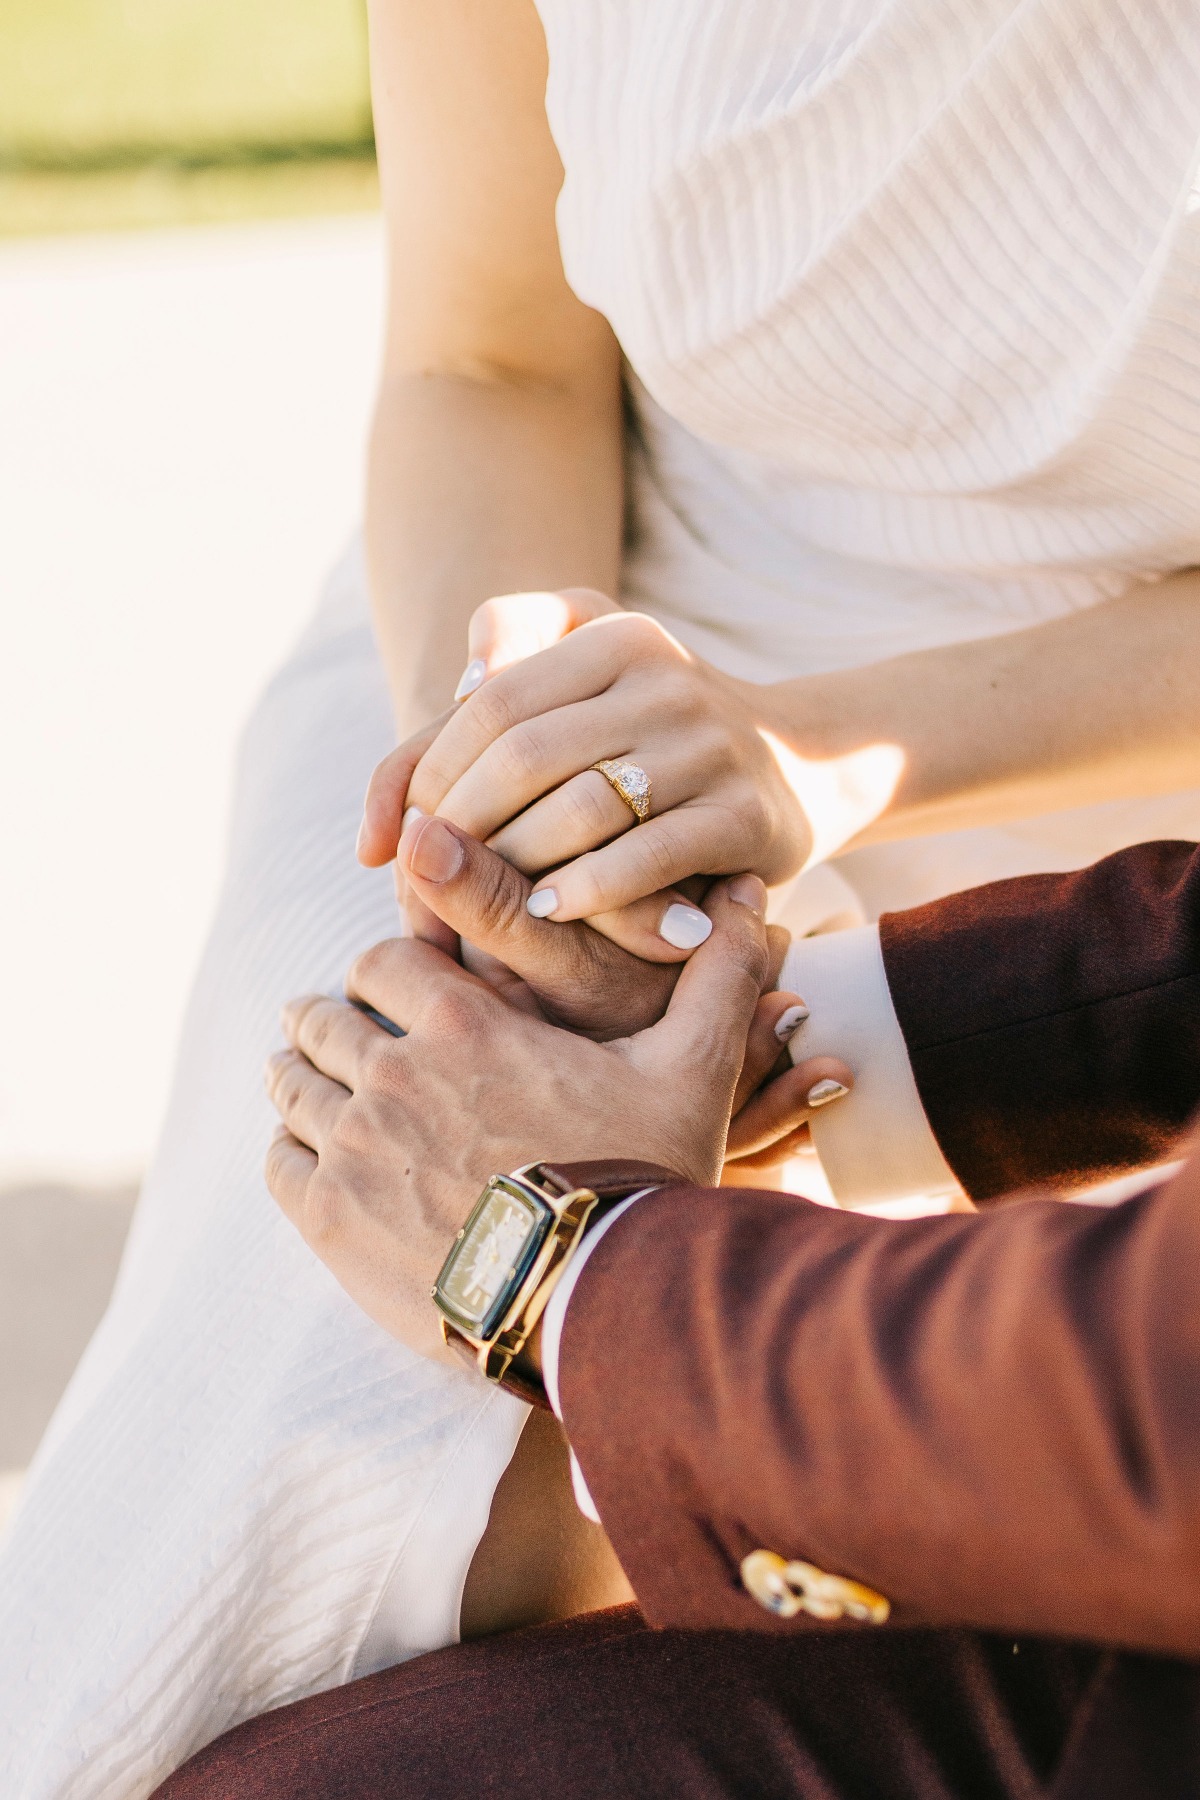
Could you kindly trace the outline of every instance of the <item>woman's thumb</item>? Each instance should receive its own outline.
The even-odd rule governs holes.
[[[722,1089],[719,1104],[728,1107],[743,1062],[748,1032],[768,972],[769,952],[765,921],[766,889],[757,876],[743,875],[714,885],[703,905],[713,923],[713,933],[685,964],[664,1018],[646,1034],[653,1042],[655,1055],[703,1070],[714,1086],[714,1102]]]
[[[595,589],[571,588],[558,591],[531,591],[491,597],[477,608],[470,621],[468,633],[469,668],[473,678],[472,689],[501,669],[552,646],[578,626],[605,613],[620,610],[613,601]]]

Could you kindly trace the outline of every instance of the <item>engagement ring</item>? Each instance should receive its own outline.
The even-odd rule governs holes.
[[[624,802],[629,806],[640,824],[650,817],[651,797],[651,781],[645,770],[634,762],[623,759],[605,759],[593,764],[592,768],[601,773]]]

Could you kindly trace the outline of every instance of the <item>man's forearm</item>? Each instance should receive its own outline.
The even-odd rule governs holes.
[[[1077,873],[1025,877],[987,885],[881,921],[882,954],[890,991],[923,1104],[943,1151],[972,1199],[990,1199],[1040,1181],[1069,1188],[1115,1176],[1174,1156],[1182,1130],[1200,1102],[1200,851],[1186,843],[1152,843],[1129,848]]]
[[[416,728],[448,704],[465,659],[467,623],[476,607],[494,593],[586,585],[614,592],[619,578],[623,498],[620,400],[616,377],[585,389],[455,375],[404,374],[386,377],[378,403],[370,451],[367,517],[367,554],[374,615],[399,728],[403,734]]]
[[[808,1206],[788,1194],[667,1189],[638,1200],[595,1248],[568,1303],[557,1373],[563,1420],[599,1513],[647,1617],[656,1624],[744,1628],[777,1626],[738,1580],[742,1559],[759,1548],[868,1585],[891,1601],[894,1620],[1085,1638],[1192,1657],[1200,1652],[1200,1505],[1193,1398],[1200,1362],[1194,1303],[1200,1163],[1193,1161],[1171,1184],[1111,1209],[1030,1200],[976,1216],[895,1222]]]

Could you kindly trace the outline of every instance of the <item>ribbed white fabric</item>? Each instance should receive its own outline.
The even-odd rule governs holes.
[[[825,670],[1022,627],[1121,592],[1133,579],[1200,561],[1200,345],[1197,325],[1200,8],[1181,0],[539,0],[550,49],[549,113],[566,169],[559,224],[569,279],[613,321],[634,373],[633,538],[622,590],[718,665],[756,680]],[[356,869],[351,844],[364,782],[390,731],[355,560],[349,563],[300,651],[267,694],[246,742],[228,885],[185,1032],[175,1096],[115,1301],[46,1439],[0,1565],[0,1791],[23,1800],[139,1800],[182,1756],[240,1718],[454,1636],[461,1581],[522,1416],[510,1400],[409,1356],[359,1315],[273,1209],[258,1173],[271,1119],[259,1073],[287,995],[336,985],[353,953],[395,926],[388,880]],[[1071,866],[1143,835],[1200,835],[1195,795],[849,855],[789,900],[801,930],[844,924],[1003,872]]]
[[[1121,593],[1134,580],[1200,562],[1200,191],[1200,11],[1191,0],[678,0],[538,0],[551,54],[547,109],[565,169],[558,221],[567,275],[579,294],[611,319],[631,367],[640,438],[633,465],[634,536],[623,593],[720,666],[756,681],[827,670],[1022,628]],[[870,916],[1003,874],[1074,866],[1141,837],[1196,835],[1200,800],[1191,795],[1077,811],[999,831],[978,831],[856,852],[837,863]]]
[[[302,991],[338,991],[350,959],[398,927],[389,871],[363,872],[352,853],[367,775],[393,740],[389,706],[367,618],[360,556],[340,569],[312,629],[262,701],[243,744],[227,885],[190,1009],[165,1133],[140,1203],[115,1298],[43,1442],[0,1562],[0,1795],[21,1800],[139,1800],[196,1748],[243,1718],[456,1638],[462,1582],[526,1411],[508,1396],[407,1352],[357,1310],[274,1206],[260,1173],[274,1118],[263,1089],[262,1062],[279,1043],[278,1006]]]

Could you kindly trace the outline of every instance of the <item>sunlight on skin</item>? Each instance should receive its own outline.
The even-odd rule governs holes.
[[[561,640],[571,630],[574,618],[568,599],[561,593],[532,591],[496,597],[485,603],[472,619],[470,655],[486,660],[489,675],[536,654]]]
[[[906,764],[905,752],[895,744],[874,744],[832,759],[816,760],[800,757],[772,733],[761,727],[758,732],[774,756],[784,778],[804,810],[812,828],[813,842],[805,867],[810,867],[831,857],[882,815],[895,795]]]

